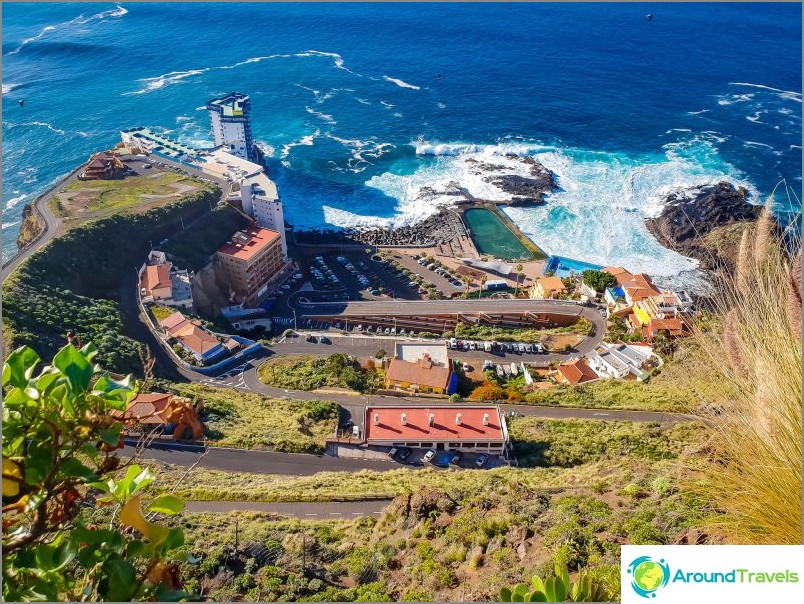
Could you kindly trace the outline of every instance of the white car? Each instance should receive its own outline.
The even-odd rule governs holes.
[[[435,457],[436,453],[437,452],[433,449],[429,449],[424,455],[422,459],[423,459],[424,462],[429,462]]]

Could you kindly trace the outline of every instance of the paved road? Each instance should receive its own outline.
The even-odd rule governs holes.
[[[309,476],[323,471],[340,472],[356,472],[361,470],[388,471],[402,467],[388,459],[369,459],[339,458],[321,455],[292,454],[268,451],[216,448],[210,446],[198,466],[235,472],[274,474],[296,476]],[[176,445],[172,444],[155,445],[143,451],[141,456],[180,466],[189,466],[197,462],[204,451],[204,447],[187,445]],[[132,447],[128,446],[123,449],[123,455],[133,455],[135,451]]]
[[[360,396],[345,394],[320,394],[309,392],[289,390],[266,385],[260,381],[256,370],[259,365],[275,353],[271,350],[266,350],[244,363],[216,376],[203,376],[194,380],[207,385],[236,389],[241,391],[258,393],[278,398],[289,398],[305,400],[329,400],[337,403],[356,419],[362,418],[363,407],[368,404],[378,406],[389,406],[402,404],[430,406],[450,404],[448,400],[376,395]],[[507,413],[514,412],[527,416],[560,419],[590,419],[614,421],[653,422],[667,424],[698,420],[693,416],[671,413],[646,411],[517,405],[504,405],[500,407]]]
[[[379,516],[391,500],[376,500],[341,502],[296,502],[290,503],[215,501],[186,501],[185,512],[201,512],[224,513],[242,511],[272,513],[290,517],[312,520],[333,519],[350,519],[363,516]]]
[[[54,192],[68,185],[75,180],[83,168],[83,164],[59,181],[47,191],[35,199],[33,203],[38,214],[45,222],[44,229],[32,243],[20,251],[2,267],[2,277],[3,281],[26,259],[34,252],[42,247],[57,235],[61,221],[50,210],[47,205],[47,201],[52,198]]]

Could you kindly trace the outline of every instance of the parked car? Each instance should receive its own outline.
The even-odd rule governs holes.
[[[467,364],[469,363],[464,362],[462,366],[463,367],[463,371],[466,372],[470,371],[471,367]]]
[[[331,340],[327,337],[326,336],[322,336],[319,338],[319,342],[323,344],[332,344]]]
[[[450,461],[451,464],[455,465],[459,464],[463,456],[464,455],[460,452],[455,452],[455,453]]]
[[[412,451],[410,448],[403,447],[405,448],[400,448],[397,458],[398,460],[403,462],[408,459]]]
[[[435,457],[436,453],[435,449],[430,449],[424,454],[423,458],[423,462],[428,462],[428,463]]]
[[[524,344],[519,344],[519,351],[520,353],[524,353],[526,352],[526,348]]]
[[[312,335],[309,335],[306,337],[306,341],[312,343],[317,343],[318,341],[316,337]]]
[[[353,425],[352,428],[352,435],[355,439],[360,437],[360,427],[357,425]]]
[[[456,349],[457,347],[457,341],[455,338],[451,338],[449,342],[449,347],[452,349]]]
[[[393,459],[396,456],[399,451],[400,450],[396,447],[392,447],[388,452],[388,456]]]
[[[488,459],[488,455],[484,454],[482,454],[476,459],[475,464],[478,467],[483,467]]]

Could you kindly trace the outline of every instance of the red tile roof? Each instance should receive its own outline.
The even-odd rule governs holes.
[[[621,284],[626,281],[630,280],[634,276],[628,270],[623,267],[618,267],[611,266],[603,268],[603,271],[608,273],[615,277],[618,283]]]
[[[195,322],[187,320],[181,312],[176,312],[171,315],[160,322],[160,325],[167,331],[169,335],[178,339],[188,348],[198,355],[203,355],[221,344],[219,340]]]
[[[574,361],[562,363],[558,366],[558,370],[561,374],[571,385],[576,385],[600,378],[588,365],[583,359],[577,359]]]
[[[138,394],[129,402],[123,418],[136,420],[139,424],[160,424],[165,423],[160,414],[164,412],[172,396],[171,394],[159,393],[152,393],[148,394]]]
[[[269,229],[258,227],[252,227],[237,233],[232,237],[232,243],[228,243],[222,246],[217,252],[237,258],[241,260],[250,260],[260,252],[269,247],[281,238],[280,233]]]
[[[387,370],[386,375],[388,380],[444,389],[449,386],[450,368],[433,363],[426,353],[419,361],[413,362],[396,359],[392,359]]]
[[[166,263],[163,264],[147,266],[144,277],[144,285],[147,295],[151,295],[153,289],[158,289],[166,287],[171,287],[170,270],[170,265]]]
[[[667,318],[665,319],[652,319],[644,329],[644,334],[650,338],[654,336],[661,331],[666,331],[673,336],[684,336],[686,331],[683,321],[677,318]]]
[[[434,407],[414,406],[409,407],[395,406],[393,407],[367,407],[365,418],[366,440],[421,441],[419,440],[452,442],[471,441],[505,441],[506,434],[498,406],[438,406]],[[434,416],[430,426],[430,415]],[[460,414],[460,424],[456,419]],[[486,417],[486,425],[482,422]]]

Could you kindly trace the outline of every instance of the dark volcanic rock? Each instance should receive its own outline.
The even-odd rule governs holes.
[[[744,188],[735,189],[733,185],[727,182],[721,182],[715,185],[700,186],[680,194],[676,193],[668,195],[665,201],[662,213],[659,217],[646,219],[646,226],[661,244],[686,256],[698,259],[701,263],[701,268],[710,270],[715,268],[718,260],[725,260],[722,254],[713,257],[713,246],[711,241],[706,241],[708,235],[716,229],[741,222],[752,222],[758,218],[762,206],[749,205],[746,200],[746,192]]]

